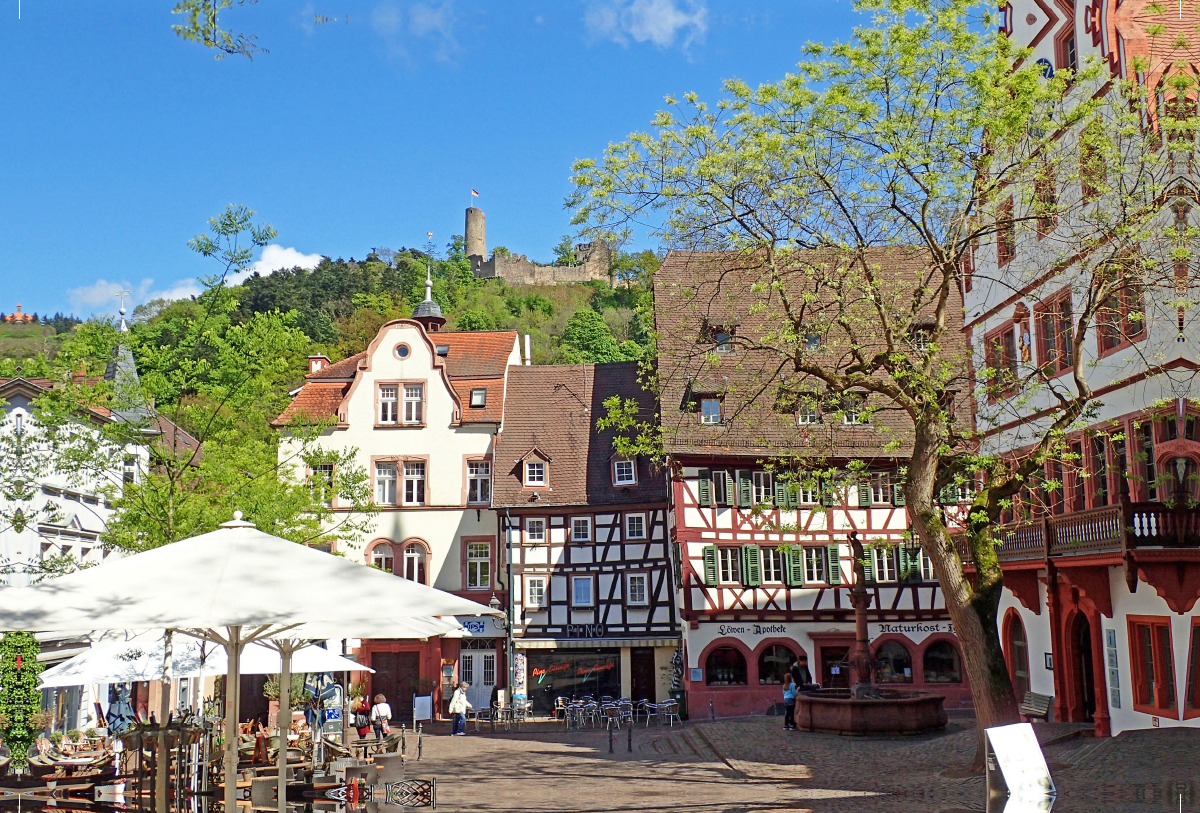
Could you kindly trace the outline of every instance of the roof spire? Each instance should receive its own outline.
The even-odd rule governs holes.
[[[433,285],[431,277],[431,267],[427,259],[427,277],[425,285],[425,297],[424,302],[432,302],[432,287]]]
[[[126,312],[125,301],[125,297],[130,296],[131,292],[123,290],[118,293],[120,305],[119,310],[120,320],[119,331],[123,333],[129,332],[129,329],[125,319]]]
[[[431,257],[428,252],[427,257],[427,277],[425,287],[426,291],[424,301],[418,304],[413,313],[413,319],[423,325],[427,332],[438,332],[446,322],[439,305],[432,299]],[[432,232],[428,232],[427,236],[432,246]]]

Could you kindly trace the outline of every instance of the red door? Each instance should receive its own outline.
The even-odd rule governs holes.
[[[413,709],[412,698],[417,689],[420,674],[420,652],[372,652],[370,666],[377,671],[371,677],[372,695],[383,694],[391,707],[393,715],[392,721],[397,727],[400,723],[411,724]]]

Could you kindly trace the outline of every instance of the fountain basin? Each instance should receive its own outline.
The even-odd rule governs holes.
[[[931,692],[895,690],[880,688],[881,699],[853,699],[848,689],[823,689],[798,695],[795,713],[797,727],[802,730],[860,736],[874,734],[922,734],[943,729],[947,723],[948,717],[943,705],[945,697]]]

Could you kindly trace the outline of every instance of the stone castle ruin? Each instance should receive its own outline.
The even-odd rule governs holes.
[[[471,207],[466,210],[465,234],[466,251],[476,278],[500,278],[510,282],[529,285],[547,285],[584,282],[599,280],[611,283],[612,251],[604,241],[599,240],[589,243],[579,244],[574,247],[577,263],[569,265],[545,265],[531,262],[526,255],[487,256],[484,212],[480,208]]]

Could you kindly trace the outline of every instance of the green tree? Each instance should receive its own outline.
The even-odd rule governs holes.
[[[1173,165],[1189,165],[1196,122],[1189,108],[1160,119],[1166,142],[1149,126],[1154,99],[1095,64],[1050,78],[997,30],[991,8],[971,0],[860,0],[857,6],[871,17],[846,44],[809,46],[794,75],[757,88],[731,80],[715,107],[690,94],[655,117],[654,129],[610,146],[602,159],[576,162],[571,205],[588,232],[618,242],[650,217],[663,244],[708,252],[723,265],[714,291],[676,291],[681,306],[701,315],[735,307],[754,321],[739,327],[737,358],[704,359],[741,387],[726,393],[726,405],[821,398],[832,405],[832,420],[845,413],[843,393],[861,391],[876,407],[905,415],[910,428],[888,434],[889,421],[879,421],[880,445],[908,463],[904,492],[915,535],[932,562],[958,635],[981,729],[1019,719],[996,625],[1003,580],[993,530],[1003,510],[1050,456],[1065,454],[1063,437],[1096,409],[1083,353],[1076,353],[1066,380],[1018,359],[1001,369],[976,348],[978,429],[970,427],[945,393],[963,390],[967,362],[948,333],[959,330],[955,307],[976,249],[1055,219],[1055,237],[1040,244],[1046,256],[1023,278],[1002,275],[973,281],[1013,290],[1036,284],[1046,270],[1088,259],[1063,281],[1082,304],[1070,319],[1075,348],[1104,321],[1114,331],[1111,302],[1154,288],[1161,302],[1190,308],[1195,282],[1172,277],[1178,264],[1195,255],[1195,228],[1162,226],[1161,208],[1175,187]],[[1024,423],[1026,446],[1018,455],[985,443],[990,429],[1020,419],[1032,398],[1049,399],[1045,417]],[[938,496],[945,489],[979,485],[963,528],[969,576]],[[916,271],[906,276],[871,259],[886,246],[908,248]],[[820,461],[784,460],[782,467],[820,466]],[[1054,191],[1084,186],[1084,199]],[[1081,133],[1085,162],[1075,141],[1062,133]]]
[[[612,333],[602,316],[590,309],[583,309],[574,314],[567,323],[563,335],[563,345],[570,353],[569,360],[579,362],[600,363],[627,360]]]
[[[0,640],[0,736],[9,750],[13,768],[18,772],[26,772],[28,750],[43,727],[40,717],[41,700],[40,677],[42,666],[38,660],[40,645],[30,632],[6,632]]]
[[[565,234],[561,238],[559,243],[554,246],[554,265],[574,265],[578,262],[571,234]]]

